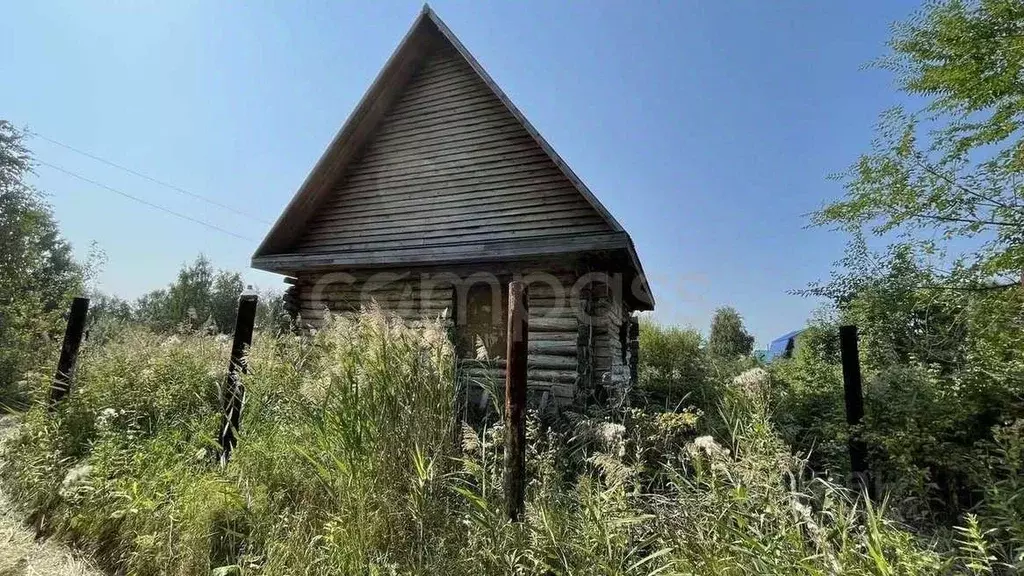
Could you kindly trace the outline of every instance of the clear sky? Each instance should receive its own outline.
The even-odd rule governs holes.
[[[864,1],[486,2],[437,1],[430,4],[511,98],[631,234],[656,294],[659,320],[705,328],[715,307],[729,303],[739,310],[760,344],[803,324],[816,303],[786,292],[827,276],[846,239],[834,232],[807,229],[805,214],[842,191],[827,175],[847,167],[869,144],[878,113],[900,100],[887,73],[862,67],[884,52],[890,24],[909,15],[920,3],[891,0]],[[58,3],[4,1],[0,29],[0,118],[271,222],[279,214],[419,12],[421,2],[208,2]],[[242,240],[160,212],[41,165],[36,185],[49,194],[64,232],[83,258],[93,240],[108,255],[98,287],[128,298],[169,283],[181,264],[204,252],[218,267],[245,270],[248,281],[263,287],[280,287],[280,277],[248,270],[249,257],[270,225],[195,200],[35,138],[30,143],[39,159],[251,239]]]

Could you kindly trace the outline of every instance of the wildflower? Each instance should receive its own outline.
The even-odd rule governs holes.
[[[79,485],[87,481],[91,475],[92,470],[92,466],[83,464],[70,469],[63,480],[59,492],[61,496],[66,497],[72,494]]]
[[[594,433],[595,438],[601,450],[607,454],[621,458],[625,456],[625,426],[619,424],[608,422],[602,422],[597,427]]]
[[[753,368],[742,373],[734,378],[733,383],[741,389],[752,396],[758,396],[765,391],[769,378],[768,372],[762,368]]]
[[[710,435],[705,435],[694,439],[692,444],[695,448],[709,456],[713,457],[718,456],[726,456],[729,454],[729,450],[724,448]]]
[[[102,429],[108,427],[110,423],[110,421],[117,417],[119,413],[116,409],[108,407],[100,411],[96,419],[97,426]]]

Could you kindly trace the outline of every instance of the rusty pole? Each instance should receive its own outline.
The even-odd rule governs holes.
[[[526,451],[525,418],[527,395],[528,329],[528,290],[526,284],[520,281],[514,281],[509,284],[509,292],[505,402],[505,426],[506,432],[504,485],[508,517],[513,523],[520,520],[524,507],[526,481],[525,476],[526,470],[525,455]]]
[[[258,300],[257,294],[247,289],[240,295],[227,378],[221,395],[222,411],[222,420],[218,438],[221,449],[220,462],[225,466],[237,441],[237,433],[240,427],[241,415],[244,404],[245,388],[241,381],[240,374],[246,373],[247,367],[245,356],[247,348],[251,345]]]

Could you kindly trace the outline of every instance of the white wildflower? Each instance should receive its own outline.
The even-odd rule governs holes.
[[[107,428],[112,420],[116,418],[119,414],[117,410],[113,408],[105,408],[97,415],[96,422],[97,426],[102,429]]]
[[[769,379],[769,374],[764,368],[753,368],[742,373],[734,378],[733,383],[738,387],[750,394],[755,395],[759,395],[766,389]]]
[[[72,494],[77,487],[88,480],[92,471],[92,466],[83,464],[70,469],[63,480],[59,491],[60,495],[66,497]]]
[[[695,447],[710,455],[722,453],[724,450],[711,435],[705,435],[694,439],[693,444]]]
[[[594,432],[594,436],[597,441],[600,450],[607,454],[621,458],[625,456],[625,426],[619,424],[608,422],[603,422],[599,424]]]

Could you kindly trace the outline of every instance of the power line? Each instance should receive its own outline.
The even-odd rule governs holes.
[[[39,138],[50,143],[61,147],[104,164],[126,172],[135,176],[198,200],[221,208],[243,217],[265,224],[271,224],[267,220],[257,217],[205,196],[194,193],[175,185],[163,181],[101,157],[48,137],[31,130],[25,130],[26,133]]]
[[[252,242],[254,240],[218,226],[145,200],[102,183],[91,179],[53,164],[34,158],[34,162],[65,174],[72,177],[114,193],[147,206],[206,227],[229,235],[242,240]]]

